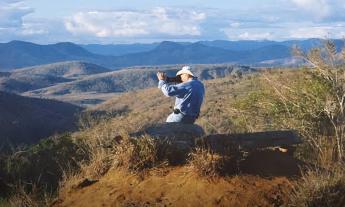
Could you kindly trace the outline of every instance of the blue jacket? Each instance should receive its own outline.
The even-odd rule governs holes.
[[[193,78],[193,79],[186,82],[175,85],[174,84],[170,84],[163,80],[160,80],[158,84],[158,88],[160,88],[165,96],[169,97],[172,96],[176,96],[175,104],[174,108],[176,109],[180,109],[180,110],[182,114],[191,116],[196,117],[199,115],[201,106],[204,98],[205,93],[205,89],[203,83],[198,80],[197,78]]]

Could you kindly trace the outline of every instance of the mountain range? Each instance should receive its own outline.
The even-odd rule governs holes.
[[[291,40],[279,42],[266,40],[262,41],[249,40],[231,41],[224,40],[204,41],[199,41],[198,43],[208,46],[220,48],[228,50],[237,51],[249,51],[269,46],[276,45],[280,45],[290,47],[294,45],[298,45],[305,51],[306,51],[314,47],[318,47],[322,45],[324,40],[313,38],[315,39],[299,40]],[[155,42],[145,44],[141,43],[127,44],[108,44],[104,45],[100,44],[93,44],[79,45],[92,53],[113,56],[117,56],[124,55],[132,53],[145,52],[152,50],[157,47],[161,43]],[[338,40],[333,40],[336,44],[339,50],[343,45],[343,40]],[[184,45],[189,45],[194,43],[182,42],[178,43]]]
[[[150,43],[146,44],[140,43],[136,43],[132,44],[109,44],[105,45],[99,44],[87,44],[83,45],[81,44],[80,46],[89,51],[96,54],[112,56],[119,56],[134,53],[144,52],[152,50],[160,44],[158,43]]]
[[[115,70],[124,67],[148,65],[181,64],[202,64],[229,63],[242,64],[256,66],[274,66],[288,63],[293,58],[291,54],[291,46],[295,44],[299,45],[303,50],[307,50],[312,47],[316,47],[321,45],[323,40],[317,39],[311,39],[302,41],[287,41],[283,42],[265,41],[240,41],[236,42],[228,41],[202,41],[194,43],[184,43],[164,41],[160,43],[144,44],[120,45],[79,45],[72,43],[61,43],[46,45],[40,45],[32,43],[19,41],[12,41],[8,43],[0,43],[0,71],[9,71],[14,69],[64,61],[79,61],[88,62]],[[345,44],[340,40],[334,40],[339,51]]]

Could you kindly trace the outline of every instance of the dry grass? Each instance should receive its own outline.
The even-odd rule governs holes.
[[[175,142],[171,139],[165,138],[155,138],[148,135],[144,135],[140,137],[131,137],[125,134],[122,137],[121,141],[116,145],[114,146],[113,167],[119,167],[124,168],[133,172],[139,172],[143,170],[158,167],[169,165],[177,165],[185,163],[187,160],[189,149],[184,146],[179,146],[179,144]]]
[[[312,169],[304,173],[300,181],[296,184],[294,192],[290,197],[290,206],[303,207],[341,207],[345,206],[345,174],[344,169],[338,166],[336,166],[330,170],[318,170]]]
[[[158,149],[157,148],[156,140],[152,139],[151,137],[145,136],[135,139],[131,138],[126,134],[122,139],[119,144],[115,146],[114,163],[113,165],[116,167],[123,167],[129,170],[134,171],[138,171],[155,166],[159,161],[157,154]]]
[[[201,176],[214,177],[218,176],[222,170],[224,165],[224,160],[222,156],[213,153],[208,150],[200,148],[196,148],[194,152],[191,153],[190,164],[193,169]]]
[[[62,178],[59,183],[58,192],[60,196],[65,194],[76,188],[86,181],[97,181],[107,173],[111,169],[112,165],[112,155],[107,148],[98,147],[94,149],[90,148],[91,146],[86,142],[81,143],[83,144],[79,143],[86,151],[83,153],[89,153],[88,156],[89,156],[86,160],[79,162],[79,169],[78,171],[70,169],[66,169],[64,170]]]
[[[49,206],[53,199],[53,195],[48,194],[48,193],[43,190],[38,188],[33,184],[31,185],[17,184],[14,191],[15,193],[10,197],[9,202],[10,206],[15,207],[40,207]],[[28,185],[29,187],[31,189],[28,189]]]
[[[233,153],[233,155],[229,153],[221,155],[204,148],[198,147],[191,153],[190,154],[190,158],[189,163],[193,170],[197,172],[200,176],[209,177],[215,177],[227,175],[232,174],[237,171],[237,159],[240,159],[240,157],[235,157]]]

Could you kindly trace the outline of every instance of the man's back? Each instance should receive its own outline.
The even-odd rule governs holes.
[[[204,98],[205,90],[204,85],[198,79],[194,78],[193,79],[184,83],[178,84],[178,87],[185,88],[184,92],[176,96],[175,107],[176,108],[180,109],[180,110],[183,114],[191,116],[196,117],[199,115],[201,106]]]

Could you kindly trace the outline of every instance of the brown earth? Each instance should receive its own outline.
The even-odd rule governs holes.
[[[118,206],[174,206],[178,207],[183,206],[237,206],[244,206],[248,207],[257,206],[281,206],[288,203],[288,197],[292,190],[292,185],[294,178],[299,176],[299,162],[286,154],[273,151],[254,153],[238,164],[240,174],[214,178],[200,177],[191,166],[184,166],[153,169],[144,173],[134,174],[118,169],[110,171],[97,182],[87,187],[79,189],[66,189],[61,192],[60,197],[53,206],[57,207]]]

